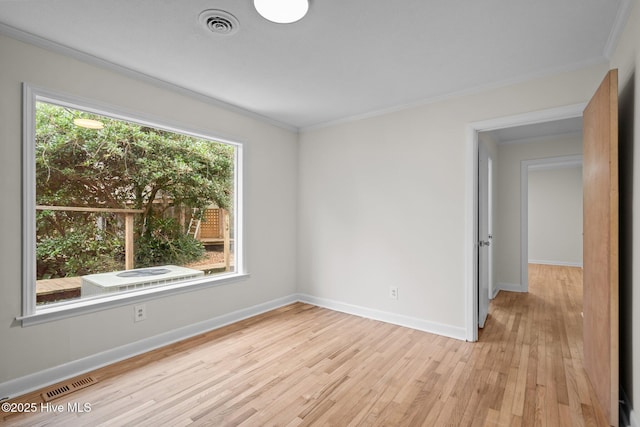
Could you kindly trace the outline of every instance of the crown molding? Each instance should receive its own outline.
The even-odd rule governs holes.
[[[47,39],[42,37],[16,28],[0,22],[0,34],[22,42],[30,44],[105,69],[145,82],[160,88],[169,90],[217,107],[296,133],[298,132],[298,128],[289,124],[265,116],[255,112],[238,106],[172,83],[106,60],[88,53]]]
[[[565,132],[555,133],[551,135],[540,136],[536,136],[511,140],[499,141],[495,143],[500,146],[519,144],[535,143],[544,142],[552,140],[556,140],[560,138],[582,138],[582,131],[571,131]]]
[[[604,57],[610,60],[618,43],[620,37],[628,19],[633,1],[634,0],[621,0],[614,22],[614,24],[609,34],[609,36],[605,45],[603,53]]]
[[[531,165],[528,168],[529,172],[553,170],[562,169],[567,169],[582,168],[583,164],[582,156],[578,156],[581,158],[569,159],[552,163],[537,164]]]
[[[307,132],[349,123],[421,107],[462,97],[475,95],[486,92],[551,76],[558,74],[576,71],[601,64],[609,64],[608,60],[605,56],[557,67],[553,67],[542,71],[527,74],[514,78],[506,79],[488,84],[475,86],[458,91],[426,98],[416,101],[410,102],[387,108],[380,109],[364,113],[349,116],[312,125],[300,127],[299,132]]]

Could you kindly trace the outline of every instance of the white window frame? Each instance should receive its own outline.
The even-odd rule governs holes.
[[[185,292],[236,282],[248,278],[245,259],[243,208],[243,143],[217,136],[178,124],[168,124],[166,120],[154,118],[147,115],[57,92],[23,83],[23,210],[22,214],[23,226],[23,246],[22,280],[23,300],[22,315],[16,318],[23,326],[27,326],[131,304]],[[36,263],[35,248],[36,219],[35,210],[36,203],[35,184],[35,115],[36,102],[44,102],[80,110],[163,130],[231,145],[235,147],[234,224],[234,272],[205,276],[199,279],[188,280],[168,285],[118,293],[98,298],[77,299],[39,306],[36,305]]]

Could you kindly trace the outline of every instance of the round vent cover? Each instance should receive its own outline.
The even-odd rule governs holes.
[[[239,21],[231,14],[222,10],[210,9],[200,13],[198,20],[207,30],[219,35],[231,35],[237,32],[239,28]]]

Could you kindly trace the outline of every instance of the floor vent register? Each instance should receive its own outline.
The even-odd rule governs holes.
[[[55,387],[45,390],[41,395],[44,401],[47,402],[69,394],[81,389],[86,388],[98,382],[94,377],[90,376],[79,378],[60,385],[56,385]]]

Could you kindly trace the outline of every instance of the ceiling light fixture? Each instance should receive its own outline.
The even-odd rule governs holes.
[[[89,129],[94,129],[99,130],[104,128],[104,124],[101,122],[97,120],[82,118],[77,118],[73,120],[73,123],[77,126]]]
[[[263,18],[275,23],[283,23],[283,24],[296,22],[305,16],[309,7],[309,0],[254,0],[254,7]]]

